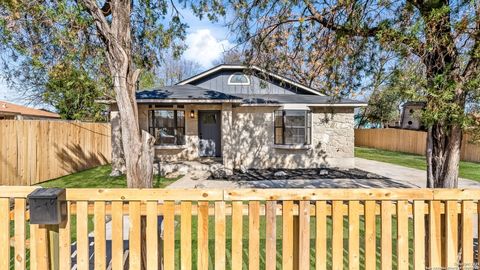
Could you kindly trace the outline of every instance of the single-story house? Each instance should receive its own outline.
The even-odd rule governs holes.
[[[3,101],[0,100],[0,120],[41,120],[41,119],[45,120],[60,119],[60,115],[59,114],[40,109],[36,109]]]
[[[138,91],[136,95],[140,127],[155,136],[155,158],[160,161],[194,160],[204,157],[218,157],[226,168],[312,168],[326,166],[347,168],[354,166],[354,108],[367,105],[366,103],[348,99],[339,99],[323,95],[320,91],[254,66],[230,65],[219,65],[175,85],[151,90]],[[117,113],[114,105],[111,112]]]

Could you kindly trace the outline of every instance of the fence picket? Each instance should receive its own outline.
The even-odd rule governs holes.
[[[112,205],[112,269],[115,270],[119,269],[123,269],[123,256],[124,258],[123,246],[123,202],[119,201],[115,201],[111,203]]]
[[[77,246],[76,244],[77,250],[77,269],[82,270],[89,270],[89,249],[88,226],[88,201],[79,201],[76,203],[77,219]]]
[[[429,267],[433,269],[434,268],[441,268],[442,266],[441,238],[441,210],[440,212],[441,205],[441,201],[430,201],[429,204],[429,257]]]
[[[326,220],[327,214],[327,206],[325,201],[317,201],[315,210],[316,216],[316,231],[315,252],[316,270],[325,270],[327,265],[327,218]]]
[[[59,269],[71,269],[71,222],[70,213],[71,203],[66,201],[67,215],[67,219],[60,224],[59,229]],[[33,239],[32,235],[30,239]],[[32,249],[30,252],[32,255]],[[95,242],[95,247],[97,244]],[[31,243],[31,247],[33,246]],[[29,261],[32,262],[32,260]]]
[[[14,251],[14,260],[15,270],[21,270],[25,269],[26,265],[25,243],[26,237],[25,210],[26,212],[26,200],[23,198],[16,198],[14,201]]]
[[[215,270],[224,270],[226,266],[225,255],[226,257],[225,251],[226,243],[225,234],[226,228],[225,205],[225,201],[219,201],[215,203]]]
[[[409,218],[408,217],[408,201],[398,201],[397,204],[397,266],[399,270],[404,269],[408,270],[409,264],[409,260],[408,231],[409,228],[408,223]]]
[[[0,259],[0,269],[10,269],[10,219],[9,215],[10,211],[9,198],[0,198],[0,258],[9,258],[7,259]]]
[[[348,251],[349,257],[349,270],[359,270],[359,262],[360,257],[359,252],[359,233],[360,229],[359,222],[359,211],[360,205],[358,201],[349,201],[348,210],[349,237]]]
[[[175,203],[172,201],[167,201],[163,203],[164,213],[164,221],[163,219],[164,227],[163,237],[164,243],[164,247],[163,249],[164,253],[163,257],[164,263],[164,270],[173,270],[175,267],[174,254],[175,256],[175,237],[174,239],[175,231],[175,218],[174,211]]]
[[[260,218],[259,217],[260,207],[260,203],[257,201],[250,201],[249,204],[249,246],[248,250],[249,258],[249,270],[259,270],[259,257],[260,250],[259,246],[260,242],[259,227]]]
[[[343,269],[343,201],[333,201],[332,204],[332,269],[335,270],[339,269],[339,270]]]
[[[310,265],[310,201],[300,201],[299,206],[299,233],[298,231],[299,237],[299,269],[309,269]]]
[[[158,250],[159,246],[159,239],[158,230],[159,232],[158,223],[158,211],[157,207],[158,205],[157,201],[148,201],[146,204],[147,211],[146,222],[147,222],[146,227],[146,253],[148,259],[146,269],[149,270],[157,270],[159,267],[159,254]]]
[[[414,270],[425,270],[425,212],[424,214],[425,209],[425,205],[424,201],[414,201],[413,209],[414,213]]]
[[[276,270],[276,260],[277,256],[276,251],[276,211],[277,201],[266,201],[266,211],[265,215],[266,223],[266,234],[265,239],[266,237],[265,261],[265,270]]]
[[[376,201],[365,201],[365,269],[376,269],[376,213],[375,215]]]
[[[388,270],[392,269],[392,203],[389,201],[382,201],[381,204],[381,270]]]
[[[283,225],[282,223],[283,228],[282,249],[282,269],[289,270],[293,269],[293,241],[294,235],[293,237],[294,232],[293,227],[293,201],[284,201],[283,204]]]
[[[232,230],[231,234],[232,252],[232,269],[242,269],[243,255],[243,203],[240,201],[233,201],[232,204]]]
[[[94,239],[95,243],[94,246],[94,250],[95,270],[106,270],[106,240],[105,207],[105,202],[101,201],[96,201],[98,202],[94,202]]]
[[[208,242],[208,221],[209,217],[208,214],[209,202],[198,202],[198,229],[197,234],[198,238],[197,242],[198,242],[197,250],[202,252],[198,252],[198,257],[197,261],[199,270],[208,270],[209,251]]]
[[[455,201],[445,201],[445,235],[446,239],[445,244],[445,253],[446,265],[449,269],[452,268],[458,267],[458,260],[457,256],[458,252],[458,223],[457,202]]]
[[[191,253],[192,249],[191,238],[192,223],[191,219],[192,207],[192,202],[181,202],[181,251],[180,249],[181,257],[181,270],[192,270]]]
[[[141,224],[140,205],[140,201],[130,201],[129,204],[129,219],[130,223],[129,230],[129,269],[141,269]]]
[[[474,243],[473,242],[473,205],[474,205],[473,201],[463,201],[462,204],[462,239],[462,266],[466,269],[474,269],[473,250]]]

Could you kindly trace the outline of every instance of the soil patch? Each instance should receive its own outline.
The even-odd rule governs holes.
[[[209,177],[210,180],[217,180],[247,181],[270,180],[302,180],[325,179],[337,179],[341,178],[346,179],[389,179],[385,177],[365,171],[354,168],[350,169],[326,168],[319,168],[317,169],[251,169],[244,171],[234,170],[232,175],[225,176],[221,179]]]

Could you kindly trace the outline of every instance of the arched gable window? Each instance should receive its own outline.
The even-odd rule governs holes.
[[[231,75],[230,76],[228,80],[228,85],[250,85],[250,81],[249,77],[244,74],[240,72],[236,72]]]

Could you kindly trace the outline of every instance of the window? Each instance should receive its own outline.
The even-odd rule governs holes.
[[[311,115],[310,111],[300,110],[279,110],[275,112],[274,127],[274,138],[275,144],[291,145],[296,144],[311,144]]]
[[[180,110],[151,110],[149,113],[149,133],[153,135],[156,138],[155,145],[181,145],[185,144],[185,115],[184,111]]]
[[[248,77],[244,74],[240,72],[236,72],[229,77],[228,81],[228,85],[250,85],[250,81]]]

